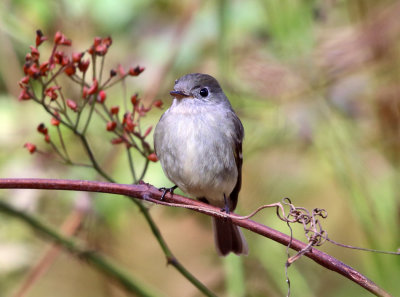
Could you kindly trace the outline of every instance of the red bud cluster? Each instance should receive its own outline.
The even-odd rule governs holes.
[[[80,53],[74,52],[72,55],[72,61],[75,63],[79,63],[81,60],[84,54],[83,52],[78,52]]]
[[[97,101],[101,103],[104,103],[107,97],[106,92],[104,90],[100,90],[102,91],[99,91],[97,98]]]
[[[89,54],[93,55],[104,56],[107,52],[112,43],[112,41],[111,37],[102,38],[98,37],[95,37],[93,44],[88,50]]]
[[[36,145],[33,144],[28,142],[24,144],[24,147],[27,148],[28,151],[32,154],[37,151]]]
[[[107,131],[114,131],[117,125],[118,124],[114,121],[109,121],[111,122],[107,122],[107,126],[106,127]]]
[[[133,120],[133,114],[130,112],[128,112],[124,114],[124,117],[122,123],[126,132],[131,133],[133,132],[136,125]]]
[[[18,98],[20,101],[23,100],[28,100],[32,98],[31,96],[26,89],[22,89],[18,97]]]
[[[30,57],[32,61],[38,61],[40,57],[40,54],[37,48],[32,46],[30,46],[31,52]]]
[[[137,66],[134,68],[130,68],[129,71],[129,75],[133,76],[137,76],[142,73],[145,69],[144,67]]]
[[[89,60],[81,60],[80,62],[79,60],[78,66],[79,70],[84,73],[85,72],[86,72],[89,66],[90,62]]]
[[[98,82],[96,78],[95,80],[94,78],[93,83],[89,88],[85,86],[84,85],[82,95],[83,99],[85,99],[90,95],[91,95],[95,94],[98,90]]]
[[[97,79],[94,79],[93,82],[92,86],[88,88],[87,93],[88,95],[92,95],[96,93],[98,89],[98,83]]]
[[[120,144],[125,142],[125,140],[121,137],[117,137],[119,138],[115,138],[111,140],[111,143],[115,145],[116,144]]]
[[[64,71],[68,76],[71,76],[75,74],[76,72],[76,67],[72,64],[68,64],[70,65],[67,65]]]
[[[25,76],[20,80],[19,85],[21,89],[21,91],[18,97],[19,100],[27,100],[31,99],[31,95],[29,93],[29,88],[28,86],[30,77],[29,76]]]
[[[53,62],[56,64],[58,64],[62,66],[67,66],[70,62],[70,58],[62,51],[57,51],[54,53]]]
[[[139,115],[143,117],[144,116],[151,110],[151,107],[147,108],[142,104],[137,104],[134,106],[136,113],[137,111]]]
[[[39,133],[46,135],[48,132],[48,130],[44,124],[45,123],[42,123],[38,125],[37,130]]]
[[[114,106],[112,107],[111,107],[110,111],[112,115],[117,115],[119,111],[119,106]]]
[[[48,144],[50,141],[50,136],[49,136],[47,127],[43,124],[45,123],[42,123],[38,125],[37,130],[37,131],[45,136],[45,140]]]
[[[49,61],[47,61],[43,62],[39,67],[41,77],[42,76],[47,76],[47,73],[49,69]]]
[[[39,47],[43,42],[47,40],[47,37],[44,36],[41,30],[37,30],[36,33],[36,47]]]
[[[134,105],[135,106],[138,102],[138,94],[137,93],[131,96],[131,101],[132,105]]]
[[[52,117],[50,121],[51,125],[55,126],[59,126],[60,122],[61,122],[59,113],[57,111],[54,113],[54,117]]]
[[[119,106],[108,107],[108,88],[130,76],[138,76],[146,69],[140,66],[125,68],[121,65],[110,71],[109,77],[105,82],[98,79],[104,74],[94,71],[92,82],[88,82],[85,75],[91,63],[100,63],[95,57],[103,58],[112,44],[112,39],[108,37],[104,38],[96,37],[87,51],[90,55],[88,59],[84,60],[85,51],[75,52],[69,54],[62,50],[62,46],[69,46],[73,43],[64,34],[59,31],[55,33],[53,47],[50,57],[44,60],[39,49],[40,45],[48,39],[41,31],[37,29],[36,34],[35,46],[30,46],[30,52],[26,55],[23,69],[25,76],[18,82],[21,89],[19,100],[27,100],[32,99],[45,107],[46,111],[52,115],[50,122],[51,126],[59,127],[60,123],[74,132],[80,132],[79,117],[86,106],[92,107],[89,117],[84,129],[86,129],[91,118],[97,114],[106,122],[106,130],[118,136],[110,141],[114,144],[124,143],[126,147],[136,149],[150,161],[156,162],[157,158],[150,146],[144,139],[152,133],[152,126],[147,127],[142,134],[140,126],[140,120],[152,107],[162,108],[162,103],[159,99],[147,108],[137,94],[132,95],[130,99],[131,106],[121,119]],[[64,92],[66,88],[61,89],[60,84],[64,81],[56,79],[60,76],[69,77],[72,83],[77,83],[82,93],[76,100],[68,99]],[[51,142],[48,128],[42,122],[36,130],[44,136],[46,142]],[[56,147],[57,143],[51,143],[56,152],[65,160],[69,158],[64,146],[65,156]],[[26,142],[25,146],[31,154],[37,151],[36,146]],[[95,109],[95,104],[102,104],[103,109]],[[61,135],[63,129],[56,129],[63,143]],[[71,111],[76,112],[78,116],[71,115]],[[99,71],[104,71],[102,66]],[[81,99],[87,99],[84,103]]]
[[[49,87],[49,88],[45,90],[45,95],[51,98],[51,100],[56,100],[58,97],[58,93],[57,95],[56,91],[61,89],[61,87],[57,86],[53,86]]]
[[[23,68],[25,75],[27,75],[32,78],[36,79],[41,75],[40,70],[37,64],[30,61],[25,63]]]
[[[29,82],[29,76],[26,76],[22,78],[19,83],[20,87],[22,87],[22,85],[30,83]]]
[[[54,117],[53,117],[50,122],[51,124],[51,125],[55,126],[59,126],[60,122],[60,120]]]
[[[67,106],[72,110],[75,112],[79,111],[78,110],[78,106],[76,102],[70,99],[67,99],[66,102]]]
[[[58,30],[55,34],[54,39],[55,44],[58,45],[63,45],[70,46],[72,44],[71,40],[67,39],[64,34],[63,34],[59,31]]]

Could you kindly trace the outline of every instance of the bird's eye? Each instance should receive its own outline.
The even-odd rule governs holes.
[[[203,97],[207,97],[209,93],[207,88],[202,88],[200,91],[200,95]]]

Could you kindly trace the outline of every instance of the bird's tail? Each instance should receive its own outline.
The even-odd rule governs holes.
[[[225,256],[231,252],[232,252],[238,255],[242,254],[247,255],[248,253],[248,246],[243,234],[238,226],[234,225],[229,218],[213,218],[214,238],[217,251],[220,255]]]

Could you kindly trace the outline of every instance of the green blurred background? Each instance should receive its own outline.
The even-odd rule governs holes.
[[[329,216],[323,225],[331,238],[342,243],[370,248],[395,251],[400,245],[400,170],[400,0],[285,0],[211,1],[79,0],[70,1],[36,0],[2,0],[0,6],[0,177],[42,177],[102,180],[93,171],[64,165],[37,155],[30,156],[22,145],[29,140],[44,150],[48,149],[35,128],[41,122],[49,123],[50,119],[36,103],[17,101],[24,57],[34,42],[36,28],[51,38],[58,29],[71,39],[75,50],[87,49],[95,36],[112,36],[114,42],[106,61],[108,70],[118,64],[147,67],[139,77],[126,80],[129,93],[137,92],[147,104],[156,99],[163,99],[165,108],[171,103],[168,93],[177,77],[190,72],[208,72],[220,81],[245,127],[243,182],[237,213],[248,214],[260,205],[277,202],[288,196],[296,206],[327,209]],[[0,198],[26,210],[58,229],[76,206],[90,209],[77,236],[121,265],[124,269],[163,296],[202,296],[199,292],[173,268],[166,265],[165,257],[137,208],[124,198],[81,193],[26,191],[1,191]],[[177,259],[219,296],[285,296],[287,290],[284,271],[286,256],[285,247],[246,231],[250,252],[249,257],[221,259],[215,254],[209,219],[185,210],[154,206],[150,210]],[[0,296],[13,296],[24,280],[28,271],[45,252],[48,243],[21,222],[0,214]],[[41,278],[35,282],[25,296],[127,296],[124,292],[86,265],[67,254],[61,252]],[[292,296],[371,296],[368,292],[346,279],[319,266],[307,258],[302,258],[289,268]],[[327,243],[320,249],[354,267],[395,296],[400,294],[400,257],[344,249]],[[119,182],[130,183],[130,175],[124,152],[108,145],[111,137],[101,124],[90,127],[90,138],[104,156],[106,170]],[[151,163],[144,180],[159,187],[172,185],[163,174],[159,163]],[[265,210],[254,219],[288,234],[287,226],[277,219],[273,210]],[[72,155],[79,159],[81,147],[69,134],[67,140]],[[163,111],[154,110],[144,119],[145,125],[155,125]],[[124,91],[119,87],[107,98],[121,104]],[[301,227],[294,229],[296,239],[305,240]]]

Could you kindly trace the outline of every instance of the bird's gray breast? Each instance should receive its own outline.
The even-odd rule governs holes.
[[[211,200],[223,198],[223,194],[229,195],[235,186],[238,174],[233,153],[234,141],[233,135],[229,131],[234,128],[230,118],[227,114],[232,111],[212,106],[187,106],[175,104],[162,117],[155,130],[155,144],[157,155],[168,178],[188,194],[197,197],[206,197]]]

